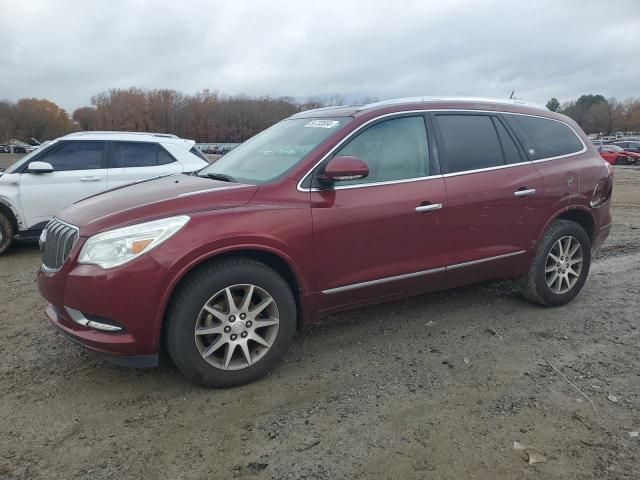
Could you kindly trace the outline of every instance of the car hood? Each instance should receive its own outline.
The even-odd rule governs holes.
[[[160,218],[202,211],[231,208],[246,205],[257,191],[257,186],[219,181],[190,175],[179,174],[144,181],[116,188],[82,200],[66,208],[58,217],[62,220],[79,227],[81,236],[89,236],[102,231]]]

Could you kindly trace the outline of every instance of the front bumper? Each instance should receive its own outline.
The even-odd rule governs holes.
[[[113,342],[114,338],[100,338],[100,333],[88,328],[83,328],[74,329],[73,322],[69,320],[67,316],[59,313],[55,306],[49,303],[45,309],[45,313],[49,321],[70,340],[96,353],[105,359],[117,365],[128,367],[141,368],[149,368],[158,366],[159,362],[159,354],[135,355],[128,355],[119,353],[120,348],[132,340],[121,334],[116,338],[122,342]]]
[[[599,228],[599,230],[595,233],[593,241],[592,249],[594,253],[598,251],[602,246],[608,237],[609,236],[612,225],[611,223],[603,226]]]
[[[168,271],[150,255],[146,255],[120,268],[104,270],[92,265],[80,265],[72,261],[65,262],[61,270],[52,272],[41,268],[38,274],[38,287],[42,295],[49,303],[46,309],[46,316],[53,325],[74,341],[101,354],[115,363],[133,366],[157,366],[160,347],[160,335],[164,306],[163,297],[166,289],[163,283]],[[91,323],[78,322],[78,311],[90,318],[97,317],[111,320],[124,328],[118,331],[105,331],[90,327]]]

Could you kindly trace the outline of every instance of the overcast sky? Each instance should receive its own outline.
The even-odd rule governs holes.
[[[380,99],[418,95],[466,95],[507,98],[514,89],[518,98],[545,103],[552,95],[564,101],[588,92],[621,98],[640,95],[640,0],[598,1],[583,0],[527,1],[449,0],[404,2],[400,0],[333,1],[277,0],[262,1],[58,0],[0,0],[0,98],[14,101],[23,97],[49,98],[69,110],[89,104],[92,95],[113,87],[174,88],[189,94],[207,88],[231,94],[307,97],[335,93],[350,97],[374,96]]]

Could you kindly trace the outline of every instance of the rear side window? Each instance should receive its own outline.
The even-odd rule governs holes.
[[[64,171],[83,170],[98,169],[102,168],[104,148],[105,142],[99,141],[68,141],[63,143],[60,147],[54,149],[37,160],[40,160],[49,163],[53,166],[54,171]]]
[[[149,167],[171,163],[175,160],[168,153],[162,147],[154,143],[132,142],[114,142],[112,156],[112,168],[120,168]]]
[[[505,161],[508,164],[518,163],[522,161],[520,153],[513,139],[508,132],[503,124],[498,119],[494,117],[493,120],[496,128],[503,152]]]
[[[438,128],[440,140],[438,146],[440,155],[445,161],[449,173],[453,173],[499,166],[505,164],[501,145],[491,116],[485,115],[436,115],[435,120]]]
[[[537,158],[548,158],[566,155],[578,152],[583,149],[583,145],[572,129],[565,124],[561,122],[544,118],[521,115],[510,115],[522,128],[529,137],[533,143],[535,151],[532,157]]]

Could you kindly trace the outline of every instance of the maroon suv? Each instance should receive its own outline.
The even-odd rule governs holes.
[[[40,292],[50,302],[45,312],[52,323],[75,341],[122,364],[148,367],[157,365],[160,351],[165,347],[181,371],[194,382],[207,386],[231,386],[253,381],[271,370],[287,349],[297,329],[338,310],[500,277],[520,280],[524,297],[547,307],[565,304],[578,295],[588,275],[592,253],[609,235],[612,171],[576,123],[567,117],[521,102],[416,98],[361,106],[327,108],[298,113],[257,135],[196,174],[177,174],[120,188],[77,202],[48,224],[41,238],[43,262],[38,278]]]

